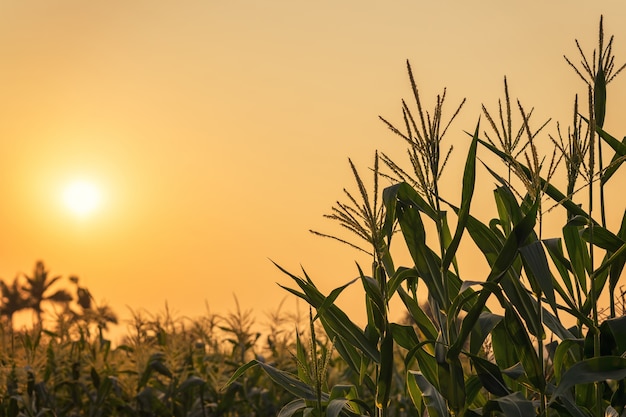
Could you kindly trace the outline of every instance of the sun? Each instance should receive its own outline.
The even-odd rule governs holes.
[[[99,188],[94,184],[90,182],[82,180],[79,180],[69,183],[66,187],[63,194],[63,200],[67,208],[74,214],[82,217],[91,213],[97,209],[101,201],[101,194]]]

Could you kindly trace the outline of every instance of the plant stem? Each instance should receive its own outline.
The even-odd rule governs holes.
[[[589,218],[588,225],[589,229],[590,279],[590,290],[589,295],[592,308],[592,319],[594,328],[589,330],[593,332],[593,354],[594,358],[600,357],[600,336],[598,330],[599,325],[598,321],[597,298],[595,285],[594,260],[594,232],[593,211],[594,207],[593,200],[594,195],[593,190],[593,184],[595,156],[595,137],[596,123],[593,108],[593,93],[590,85],[589,89],[590,117],[590,122],[589,169]],[[602,407],[600,401],[600,385],[595,382],[595,403],[597,416],[601,417],[602,413]]]

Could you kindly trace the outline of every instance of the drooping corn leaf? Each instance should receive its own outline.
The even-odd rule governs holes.
[[[350,345],[366,354],[372,360],[378,363],[380,359],[377,347],[368,339],[360,328],[350,320],[348,316],[336,304],[326,305],[327,307],[320,316],[325,329],[329,335],[333,335],[345,340]],[[279,265],[275,263],[276,267],[293,279],[303,292],[301,293],[281,285],[281,287],[302,298],[306,301],[313,307],[317,309],[324,305],[326,298],[314,285],[308,278],[306,281],[290,273]]]
[[[555,401],[576,385],[611,380],[621,381],[626,377],[626,358],[615,356],[604,356],[602,357],[588,358],[574,364],[563,374],[561,380],[553,394],[550,401],[551,403]]]
[[[534,404],[523,396],[519,391],[511,394],[490,400],[483,408],[483,416],[491,416],[498,412],[502,414],[495,414],[497,415],[503,415],[509,417],[527,417],[536,415]]]
[[[537,295],[539,290],[543,293],[548,301],[555,315],[558,315],[556,299],[553,284],[554,278],[550,270],[546,256],[542,245],[540,241],[532,241],[534,242],[520,248],[520,253],[527,271],[527,276],[534,282],[533,289]]]
[[[260,366],[271,379],[282,388],[299,398],[310,401],[315,401],[317,398],[315,391],[308,385],[298,379],[294,375],[278,369],[266,363],[254,359],[243,365],[234,373],[224,386],[223,389],[230,385],[250,369],[256,366]],[[322,393],[322,399],[326,401],[328,398],[328,393]]]
[[[497,396],[505,396],[511,393],[510,389],[506,385],[499,367],[495,364],[487,360],[476,355],[472,355],[471,359],[482,385],[488,392]]]
[[[484,311],[480,315],[476,326],[473,328],[470,339],[470,352],[473,354],[478,354],[484,342],[487,337],[503,318],[503,316]]]
[[[302,410],[306,408],[306,401],[303,399],[296,399],[283,406],[276,417],[291,417],[293,416]]]
[[[519,317],[511,305],[505,309],[505,317],[504,321],[506,330],[516,350],[529,380],[535,387],[541,391],[545,390],[545,379],[543,373],[542,367],[534,347],[525,328]]]
[[[437,337],[437,331],[433,323],[419,305],[417,301],[410,296],[402,287],[398,288],[398,293],[412,319],[413,319],[419,330],[424,334],[425,340],[435,341]]]
[[[626,156],[626,136],[621,142],[605,131],[596,122],[596,131],[599,135],[615,152],[610,164],[601,175],[601,183],[604,184],[610,179],[619,168],[624,161],[624,156]],[[580,117],[588,124],[589,120],[583,116]]]
[[[445,400],[443,397],[427,379],[423,376],[421,372],[409,370],[407,373],[407,386],[410,395],[415,405],[420,409],[423,402],[428,412],[429,417],[445,417],[449,416]]]

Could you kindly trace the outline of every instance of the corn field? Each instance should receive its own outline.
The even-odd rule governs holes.
[[[448,113],[445,90],[436,98],[433,110],[425,109],[413,67],[407,62],[411,100],[402,100],[398,124],[383,116],[380,121],[405,144],[408,161],[395,160],[382,151],[375,154],[369,184],[350,160],[357,191],[345,191],[345,202],[337,202],[327,217],[351,234],[312,232],[347,245],[371,257],[368,267],[357,266],[358,277],[324,295],[306,271],[296,274],[276,264],[291,284],[283,286],[287,294],[305,301],[309,315],[303,319],[276,312],[263,332],[256,331],[251,313],[240,308],[225,316],[209,314],[197,320],[175,318],[168,311],[152,316],[136,312],[124,342],[115,348],[103,335],[108,324],[116,321],[114,313],[92,303],[88,291],[72,279],[75,295],[67,289],[53,291],[59,277],[50,278],[42,263],[38,263],[32,276],[2,284],[2,307],[0,416],[34,415],[257,416],[515,416],[626,416],[626,323],[622,274],[626,263],[626,209],[622,196],[605,193],[607,183],[617,181],[626,153],[626,142],[604,130],[610,86],[626,65],[615,64],[613,37],[605,35],[601,17],[596,50],[584,51],[576,40],[579,57],[564,62],[582,81],[586,96],[573,96],[569,125],[535,122],[532,109],[511,98],[508,80],[504,79],[504,94],[495,109],[484,106],[471,133],[456,133],[451,127],[464,107],[464,99]],[[441,178],[451,151],[447,137],[455,134],[469,145],[462,174],[460,196],[451,195]],[[361,327],[335,303],[347,287],[362,286],[367,323]],[[475,186],[488,180],[497,184],[492,196],[493,218],[483,222],[473,210]],[[465,265],[461,242],[475,246],[488,266],[483,276]],[[13,330],[13,312],[30,308],[37,318],[31,330]],[[50,328],[41,317],[45,306],[54,303],[65,306]],[[408,265],[401,266],[391,251],[392,242],[408,252]],[[607,208],[624,212],[618,225],[608,224]],[[401,301],[403,320],[393,321],[392,299]],[[608,306],[599,305],[601,295],[606,296]],[[551,228],[544,222],[550,213]]]

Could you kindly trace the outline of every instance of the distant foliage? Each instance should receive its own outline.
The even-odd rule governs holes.
[[[259,369],[223,390],[228,379],[244,362],[254,358],[296,372],[296,367],[290,352],[296,350],[293,332],[294,318],[276,310],[264,339],[253,329],[256,325],[250,311],[238,310],[223,317],[209,313],[195,320],[176,317],[168,310],[155,315],[134,311],[128,325],[128,331],[121,344],[114,346],[103,334],[103,330],[118,319],[108,306],[96,306],[93,301],[87,302],[88,290],[78,286],[78,279],[74,278],[79,308],[70,305],[44,328],[37,323],[30,329],[13,330],[10,326],[3,326],[0,335],[0,416],[275,416],[281,407],[293,398],[287,391],[277,386]]]

